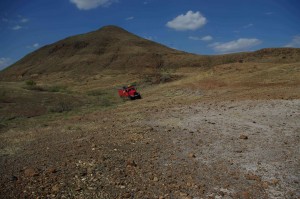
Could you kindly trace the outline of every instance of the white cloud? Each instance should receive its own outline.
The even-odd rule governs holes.
[[[149,40],[153,41],[153,37],[151,36],[145,36],[144,38],[148,40]]]
[[[9,19],[5,18],[2,18],[2,21],[5,22],[9,22]]]
[[[206,18],[198,11],[197,12],[189,11],[185,14],[186,15],[182,14],[178,16],[172,20],[168,22],[167,22],[166,26],[173,29],[181,31],[190,30],[195,30],[204,26],[207,22]]]
[[[291,42],[290,42],[286,45],[283,47],[293,47],[300,48],[300,35],[296,35],[298,36],[294,36]]]
[[[26,48],[33,49],[40,47],[40,44],[38,43],[34,43],[34,44],[26,46]]]
[[[70,0],[71,3],[75,4],[78,9],[83,10],[88,10],[96,8],[100,6],[105,7],[109,6],[110,5],[115,2],[117,2],[117,0]]]
[[[221,43],[217,42],[209,45],[209,47],[212,47],[215,51],[223,53],[236,52],[249,49],[250,48],[254,46],[259,45],[262,41],[258,39],[254,38],[240,38],[240,39],[224,43]]]
[[[199,37],[193,36],[189,36],[189,39],[192,40],[196,40],[197,41],[202,39]]]
[[[272,12],[266,12],[265,15],[272,15],[274,13]]]
[[[16,26],[12,27],[12,30],[18,30],[22,29],[22,26],[18,25],[14,25]]]
[[[22,23],[26,23],[30,20],[27,18],[23,18],[19,21]]]
[[[250,23],[251,24],[244,25],[246,26],[242,27],[246,29],[251,27],[255,24]]]
[[[213,37],[209,35],[205,36],[200,39],[203,41],[209,41],[213,40]]]
[[[12,59],[11,58],[1,57],[0,60],[0,70],[1,70],[8,66],[12,64]]]
[[[134,18],[132,15],[131,17],[127,17],[126,20],[133,20]]]
[[[199,37],[191,36],[188,38],[192,40],[203,41],[209,41],[213,40],[213,37],[209,35],[203,37]]]

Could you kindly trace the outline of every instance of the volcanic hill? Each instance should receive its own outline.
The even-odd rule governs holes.
[[[112,70],[118,73],[145,73],[162,68],[205,67],[228,63],[249,61],[276,62],[286,62],[292,60],[299,59],[300,49],[284,48],[286,49],[264,49],[256,52],[211,56],[197,55],[176,50],[137,36],[117,26],[106,26],[95,31],[70,37],[43,47],[29,54],[11,66],[0,72],[0,79],[7,80],[21,80],[46,76],[50,74],[61,73],[72,76],[89,76],[101,73],[104,70]]]
[[[2,72],[2,77],[8,77],[13,79],[18,78],[27,78],[31,75],[36,74],[47,74],[55,72],[70,72],[73,74],[79,74],[83,75],[90,74],[96,74],[105,69],[124,71],[132,70],[137,72],[149,68],[157,68],[166,65],[178,66],[186,63],[186,59],[194,59],[199,57],[166,47],[157,43],[144,39],[132,34],[121,28],[114,26],[106,26],[98,30],[89,33],[73,36],[43,47],[25,57],[7,69]]]

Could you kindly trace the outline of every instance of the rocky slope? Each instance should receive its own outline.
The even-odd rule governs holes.
[[[238,62],[252,62],[256,61],[267,62],[284,62],[299,61],[300,53],[300,49],[294,49],[290,48],[282,49],[264,49],[259,51],[248,53],[240,53],[224,55],[210,56],[197,55],[184,52],[169,48],[160,44],[139,37],[119,27],[113,26],[106,26],[98,30],[84,34],[73,36],[43,47],[33,52],[6,69],[0,72],[0,79],[5,80],[21,80],[40,77],[41,78],[52,74],[59,73],[68,74],[70,77],[75,76],[88,77],[96,74],[100,74],[105,70],[115,71],[115,73],[138,73],[142,74],[165,68],[198,67],[209,67],[220,64]]]

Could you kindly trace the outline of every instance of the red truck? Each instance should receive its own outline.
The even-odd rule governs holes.
[[[141,95],[137,92],[135,87],[134,86],[130,86],[126,87],[124,86],[122,89],[118,89],[118,93],[120,97],[125,98],[129,98],[130,100],[141,99]]]

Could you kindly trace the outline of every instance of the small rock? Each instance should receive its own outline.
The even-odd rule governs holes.
[[[238,138],[246,140],[248,139],[248,136],[244,135],[240,135],[240,137]]]
[[[192,158],[196,158],[196,155],[194,153],[190,153],[189,152],[188,157]]]
[[[127,162],[127,166],[136,167],[137,165],[135,161],[133,160],[128,160]]]
[[[182,197],[184,197],[188,196],[188,194],[183,192],[181,192],[178,194]]]
[[[131,196],[131,194],[127,192],[128,193],[123,194],[123,198],[130,198]]]
[[[261,181],[261,177],[254,174],[246,174],[245,177],[248,181],[249,180]]]
[[[158,182],[160,180],[156,177],[154,177],[153,180],[154,182]]]
[[[48,168],[46,171],[48,174],[55,173],[58,171],[54,168]]]
[[[94,172],[94,168],[90,167],[87,168],[87,173],[89,174],[93,174]]]
[[[276,185],[280,182],[279,181],[278,179],[274,179],[269,183],[272,185]]]
[[[80,170],[80,175],[82,176],[86,176],[87,174],[87,169],[85,168]]]
[[[245,191],[241,193],[241,198],[244,199],[250,199],[250,195],[249,192]]]
[[[269,182],[264,182],[263,181],[262,186],[264,189],[268,189],[269,184],[267,183]]]
[[[120,186],[121,189],[125,189],[127,187],[123,185]]]
[[[32,177],[40,175],[39,174],[37,170],[33,168],[28,168],[24,170],[24,175],[27,177]]]
[[[235,150],[234,152],[238,153],[242,153],[244,151],[240,149]]]
[[[97,187],[92,187],[90,186],[86,188],[89,190],[97,190]]]
[[[52,187],[52,191],[54,192],[58,192],[60,189],[59,185],[57,184],[53,186]]]
[[[77,191],[81,191],[83,189],[80,187],[78,187],[74,190]]]
[[[17,181],[18,179],[19,178],[13,175],[11,177],[11,181]]]
[[[223,197],[224,197],[225,193],[223,191],[219,191],[219,195]]]

